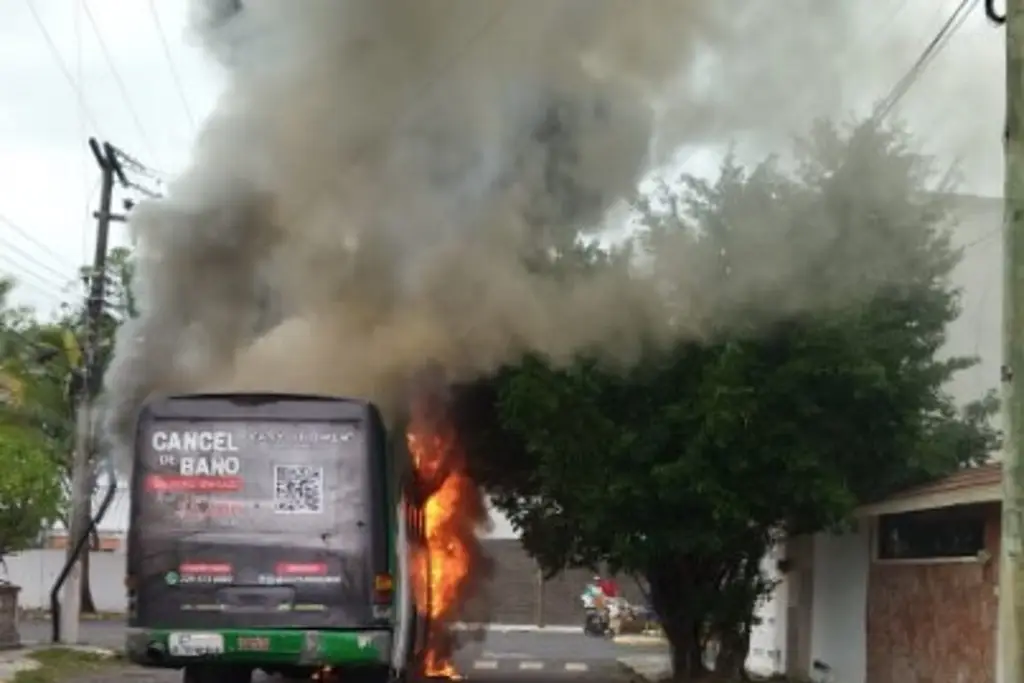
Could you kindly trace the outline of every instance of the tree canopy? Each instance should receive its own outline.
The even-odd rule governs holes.
[[[66,500],[63,495],[70,483],[75,435],[76,400],[86,388],[84,348],[88,334],[85,324],[85,290],[70,290],[68,300],[51,317],[45,317],[32,309],[10,305],[9,296],[16,283],[12,278],[0,278],[0,455],[6,471],[16,466],[22,469],[5,482],[11,490],[0,488],[0,497],[10,494],[13,500],[35,501],[38,505],[30,515],[27,501],[15,511],[0,511],[0,533],[10,522],[10,515],[17,515],[17,529],[11,532],[18,542],[0,551],[9,550],[37,537],[42,524],[62,520],[68,525]],[[108,256],[105,303],[98,327],[98,372],[90,378],[88,389],[94,396],[100,390],[102,374],[112,355],[114,333],[122,320],[134,314],[134,301],[130,286],[132,271],[131,251],[125,248],[114,248]],[[18,498],[18,491],[33,492],[29,484],[42,486],[44,469],[59,483],[58,497]],[[83,606],[88,611],[94,609],[87,579],[83,584]],[[79,274],[81,284],[88,289],[91,273],[84,267]],[[31,534],[25,531],[34,524]]]
[[[797,162],[787,170],[773,159],[749,169],[728,158],[714,181],[685,176],[644,206],[643,248],[656,267],[678,266],[680,253],[693,268],[689,288],[676,292],[677,314],[700,318],[693,334],[668,347],[653,344],[641,361],[624,371],[595,356],[562,368],[534,356],[462,391],[458,411],[478,478],[522,533],[525,546],[552,574],[570,566],[607,564],[644,577],[673,649],[675,672],[682,677],[701,676],[703,644],[712,637],[722,645],[717,672],[738,673],[746,656],[755,605],[773,586],[760,571],[760,560],[779,536],[835,528],[849,519],[856,506],[906,486],[984,461],[999,442],[988,422],[996,402],[990,395],[962,408],[943,389],[952,376],[975,360],[941,357],[947,328],[960,311],[949,277],[960,256],[948,239],[952,219],[943,196],[933,191],[928,160],[914,153],[900,133],[867,123],[847,129],[823,123],[799,144]]]
[[[6,554],[24,549],[36,540],[47,522],[51,523],[58,518],[64,501],[64,490],[59,473],[53,465],[46,448],[39,438],[26,429],[0,426],[0,460],[3,464],[3,475],[0,479],[0,560]]]

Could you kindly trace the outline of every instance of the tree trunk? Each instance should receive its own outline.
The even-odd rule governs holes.
[[[703,640],[700,633],[700,627],[688,619],[664,621],[662,626],[670,647],[673,677],[677,681],[697,681],[707,677],[708,672],[704,664],[703,651]]]
[[[744,624],[741,628],[731,628],[721,635],[721,647],[715,663],[715,679],[732,682],[746,680],[746,659],[749,652],[750,631]]]
[[[673,679],[677,681],[696,681],[705,678],[708,672],[704,664],[704,643],[703,634],[705,618],[700,608],[701,602],[697,597],[701,591],[701,582],[685,561],[664,561],[647,573],[651,604],[658,616],[670,647]]]

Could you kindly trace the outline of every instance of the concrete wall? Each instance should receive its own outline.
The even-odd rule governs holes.
[[[5,557],[7,567],[6,575],[9,580],[22,588],[19,598],[20,606],[30,609],[49,609],[49,593],[64,564],[64,550],[31,550]],[[124,585],[125,565],[125,554],[121,552],[91,554],[90,577],[94,600],[99,611],[125,612],[126,602]],[[0,567],[0,576],[5,575]]]
[[[583,612],[579,597],[594,572],[585,569],[571,570],[541,584],[537,564],[523,549],[517,539],[486,539],[484,543],[486,552],[494,561],[494,576],[486,588],[487,602],[477,606],[471,617],[493,623],[525,625],[582,625]],[[631,602],[643,604],[643,596],[633,580],[621,577],[618,582],[623,596]]]
[[[754,626],[751,633],[750,650],[746,664],[748,670],[759,675],[767,676],[784,672],[785,628],[786,605],[788,598],[786,582],[782,581],[771,594],[758,608],[757,613],[760,623]],[[778,560],[784,555],[784,548],[780,547],[772,551],[762,562],[762,572],[771,579],[778,580],[782,578],[777,569]]]
[[[548,625],[582,625],[582,610],[578,597],[593,573],[586,570],[573,570],[540,584],[536,563],[526,554],[517,539],[484,539],[485,551],[494,561],[494,577],[485,589],[488,599],[486,603],[477,605],[467,620],[497,623],[529,625],[541,622]],[[23,589],[19,597],[20,606],[30,609],[48,609],[50,591],[63,566],[64,551],[47,549],[27,551],[6,557],[8,579]],[[125,556],[123,552],[96,552],[91,555],[91,584],[97,607],[100,611],[122,612],[127,608],[124,588]],[[636,585],[626,578],[619,582],[625,597],[634,602],[642,602],[642,597]]]

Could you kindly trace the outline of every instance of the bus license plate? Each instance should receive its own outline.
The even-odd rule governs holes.
[[[202,633],[174,632],[169,635],[168,644],[169,651],[172,656],[189,657],[200,657],[209,655],[220,654],[224,652],[224,640],[222,635],[213,633]]]

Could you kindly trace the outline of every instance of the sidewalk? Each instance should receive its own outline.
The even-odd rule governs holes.
[[[451,627],[457,631],[476,631],[481,630],[490,632],[509,633],[582,633],[582,625],[555,625],[539,626],[528,624],[473,623],[457,622]]]
[[[29,657],[33,650],[30,648],[21,648],[17,649],[0,652],[0,683],[6,683],[14,678],[20,671],[28,671],[36,669],[40,666],[39,662]]]
[[[648,654],[644,655],[636,655],[618,658],[619,663],[635,675],[646,681],[660,681],[671,676],[671,662],[668,654]]]

